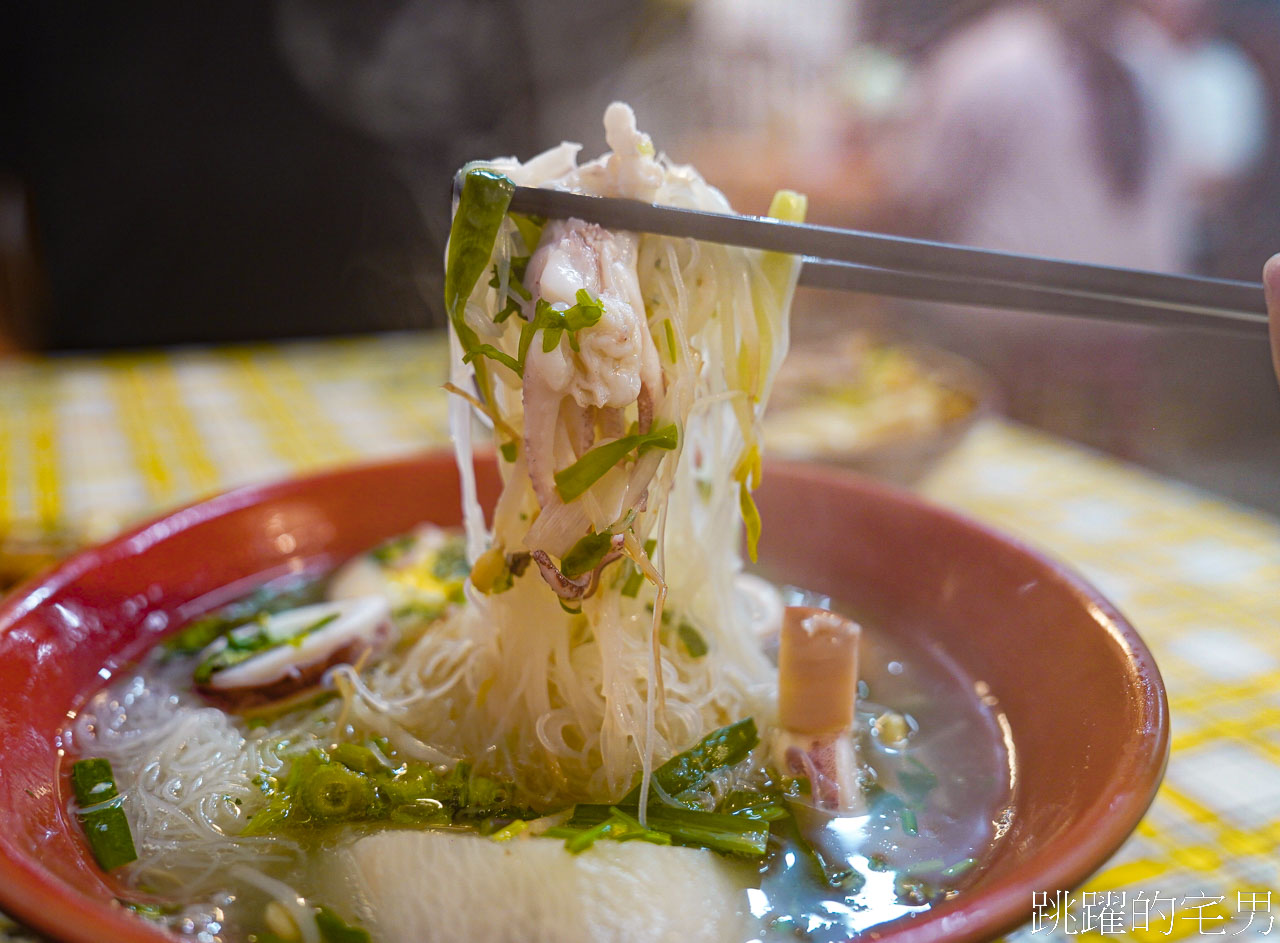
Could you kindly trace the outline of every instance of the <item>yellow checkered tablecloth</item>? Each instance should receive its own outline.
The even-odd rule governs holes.
[[[930,474],[920,488],[930,498],[1008,531],[1072,564],[1120,606],[1151,645],[1168,685],[1173,723],[1173,752],[1164,787],[1135,836],[1086,887],[1056,901],[1054,888],[1045,889],[1057,911],[1014,935],[1022,941],[1121,932],[1138,938],[1173,939],[1196,935],[1269,936],[1280,908],[1280,521],[1004,421],[986,421]],[[102,537],[139,517],[228,487],[323,466],[411,451],[446,442],[445,340],[437,335],[391,335],[365,338],[0,363],[0,555],[54,534],[68,541]]]

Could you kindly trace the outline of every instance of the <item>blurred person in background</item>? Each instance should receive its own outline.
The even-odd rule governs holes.
[[[1172,25],[1135,0],[991,0],[949,7],[947,22],[917,47],[918,64],[902,116],[886,132],[884,174],[897,198],[900,232],[1009,251],[1146,269],[1185,272],[1197,261],[1198,200],[1258,159],[1249,117],[1224,120],[1220,100],[1233,101],[1234,115],[1256,114],[1256,89],[1247,81],[1208,83],[1213,91],[1194,102],[1177,90],[1196,83],[1178,77],[1187,60]],[[918,307],[903,321],[916,338],[954,350],[984,365],[1003,387],[1011,416],[1264,506],[1280,510],[1280,483],[1261,471],[1280,461],[1280,412],[1265,345],[1246,339],[1078,321],[1026,313]],[[1204,36],[1211,20],[1197,19],[1195,36]],[[1255,280],[1264,254],[1246,265]]]
[[[1187,191],[1191,226],[1185,251],[1190,267],[1207,272],[1219,270],[1226,261],[1217,244],[1224,240],[1224,230],[1241,222],[1232,211],[1231,200],[1250,187],[1250,180],[1264,161],[1267,144],[1272,135],[1267,88],[1260,62],[1223,29],[1231,22],[1238,33],[1247,21],[1265,30],[1265,18],[1242,16],[1241,3],[1228,6],[1213,0],[1143,0],[1142,9],[1161,30],[1126,36],[1126,58],[1149,85],[1151,97],[1159,97],[1169,131],[1169,146]],[[1252,278],[1257,274],[1258,256],[1239,268],[1240,277]]]
[[[1183,184],[1169,143],[1166,117],[1135,71],[1121,57],[1121,44],[1141,30],[1149,38],[1159,32],[1154,24],[1137,17],[1130,5],[1109,0],[969,0],[966,18],[952,12],[951,28],[926,53],[907,92],[903,117],[886,142],[885,175],[901,201],[903,229],[968,245],[1151,269],[1182,268],[1181,245],[1186,216]]]
[[[1259,153],[1240,176],[1228,182],[1215,194],[1218,198],[1205,217],[1199,262],[1206,273],[1228,278],[1251,279],[1256,278],[1258,260],[1266,257],[1280,242],[1280,213],[1259,212],[1259,207],[1280,207],[1280,2],[1276,0],[1234,0],[1213,6],[1221,33],[1248,62],[1260,79],[1266,115],[1257,130],[1265,132]]]
[[[901,203],[901,227],[910,234],[986,248],[1144,269],[1183,269],[1188,220],[1184,186],[1169,143],[1165,117],[1140,78],[1121,56],[1122,44],[1158,34],[1158,27],[1128,4],[1095,0],[1047,0],[1000,2],[972,3],[927,50],[907,95],[906,114],[886,143],[885,175]],[[974,359],[995,374],[1005,393],[1010,414],[1059,431],[1090,428],[1095,444],[1133,458],[1143,431],[1142,358],[1147,331],[1005,312],[928,313],[917,327],[929,340]]]

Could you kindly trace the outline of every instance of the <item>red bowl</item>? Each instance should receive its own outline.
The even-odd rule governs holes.
[[[758,498],[767,524],[760,554],[769,571],[879,614],[878,627],[906,641],[924,635],[943,642],[948,656],[971,676],[984,679],[1002,705],[1017,755],[1013,821],[985,871],[958,897],[921,914],[869,931],[865,937],[900,941],[975,940],[993,937],[1029,920],[1034,893],[1075,887],[1104,862],[1135,827],[1155,794],[1168,755],[1167,703],[1155,661],[1132,628],[1097,592],[1060,566],[999,534],[898,491],[832,470],[797,464],[773,464]],[[173,513],[83,554],[14,592],[0,607],[0,857],[0,908],[52,938],[83,943],[172,939],[113,903],[113,888],[95,867],[67,812],[59,782],[59,735],[71,710],[104,679],[104,666],[127,664],[167,632],[209,606],[210,595],[294,568],[333,565],[425,519],[452,525],[459,521],[459,484],[452,456],[443,453],[358,467],[226,494]],[[481,494],[493,497],[497,481],[492,464],[480,467]]]

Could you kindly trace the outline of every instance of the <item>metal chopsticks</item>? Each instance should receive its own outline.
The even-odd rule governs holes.
[[[580,218],[611,228],[646,232],[781,252],[805,257],[799,281],[804,285],[950,303],[1014,309],[1148,325],[1177,326],[1260,335],[1267,331],[1265,300],[1260,283],[1165,274],[1064,261],[821,226],[783,222],[769,218],[730,215],[660,206],[627,199],[604,198],[546,189],[517,187],[509,210],[552,218]]]

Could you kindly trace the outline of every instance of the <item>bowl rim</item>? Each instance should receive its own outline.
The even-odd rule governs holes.
[[[1112,776],[1134,786],[1118,796],[1103,794],[1034,858],[1039,867],[1001,876],[972,898],[965,895],[931,908],[929,922],[914,926],[910,916],[886,925],[899,943],[930,943],[941,940],[963,943],[997,937],[1029,922],[1033,893],[1075,889],[1107,862],[1137,826],[1157,795],[1170,752],[1169,712],[1165,688],[1155,658],[1132,625],[1107,598],[1074,569],[1023,540],[907,490],[837,467],[790,459],[767,460],[765,472],[779,472],[818,487],[860,492],[875,500],[910,506],[1006,545],[1056,575],[1078,599],[1095,611],[1099,625],[1124,652],[1128,676],[1142,679],[1139,713],[1149,719],[1145,729],[1132,731]],[[453,465],[455,456],[447,449],[435,449],[397,457],[356,463],[247,485],[199,499],[145,521],[104,542],[79,551],[56,566],[21,583],[0,600],[0,635],[35,609],[41,601],[108,560],[137,553],[165,539],[176,528],[185,529],[242,509],[284,497],[320,482],[363,477],[412,466]],[[106,938],[172,942],[176,937],[125,912],[122,907],[62,893],[60,880],[37,866],[0,834],[0,901],[5,913],[52,938],[73,943],[97,943]],[[882,935],[873,928],[855,939],[877,939]],[[476,451],[477,463],[486,460],[485,452]]]

